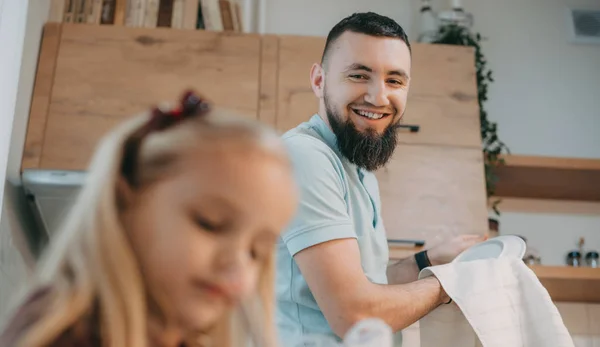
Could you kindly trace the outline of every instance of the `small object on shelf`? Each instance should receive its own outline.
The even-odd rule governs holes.
[[[583,249],[585,242],[585,238],[580,236],[578,244],[578,248],[579,249],[570,251],[567,255],[567,265],[575,267],[578,267],[582,265],[582,256],[584,253]]]
[[[518,235],[516,236],[520,237],[525,242],[526,246],[526,251],[522,258],[523,261],[528,265],[541,265],[541,258],[537,249],[534,248],[529,245],[526,238],[524,236]]]
[[[523,261],[528,265],[540,265],[541,263],[541,258],[532,254],[530,254],[524,256]]]
[[[599,257],[599,253],[595,251],[591,251],[587,253],[585,257],[586,263],[587,266],[590,267],[594,268],[598,268],[598,266],[599,260],[598,262]]]
[[[575,267],[579,267],[581,264],[581,253],[578,251],[572,251],[567,254],[567,265]]]

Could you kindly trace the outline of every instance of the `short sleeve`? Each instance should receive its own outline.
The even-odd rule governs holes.
[[[285,139],[289,155],[293,166],[295,179],[298,186],[300,198],[298,209],[288,229],[283,232],[282,238],[292,256],[302,250],[317,244],[337,239],[357,237],[348,213],[348,208],[345,197],[346,193],[343,177],[343,168],[341,162],[334,152],[324,143],[308,135],[296,135]]]

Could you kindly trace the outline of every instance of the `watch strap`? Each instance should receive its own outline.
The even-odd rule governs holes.
[[[427,250],[425,250],[415,254],[415,258],[419,271],[423,269],[432,265],[429,259],[427,254]]]

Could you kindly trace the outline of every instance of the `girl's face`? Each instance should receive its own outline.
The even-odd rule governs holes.
[[[255,291],[258,277],[265,260],[271,256],[277,238],[294,213],[296,201],[295,189],[291,172],[280,158],[263,150],[232,148],[226,146],[206,152],[189,155],[181,160],[176,172],[162,179],[139,192],[131,194],[129,207],[124,213],[125,226],[129,233],[150,292],[156,301],[171,309],[166,315],[184,330],[208,329],[228,310]]]

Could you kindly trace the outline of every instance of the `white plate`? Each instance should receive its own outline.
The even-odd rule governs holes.
[[[514,257],[520,259],[522,259],[526,251],[526,242],[521,238],[514,235],[504,235],[492,238],[469,248],[464,251],[455,258],[453,262],[478,260],[479,259],[484,259],[506,257]]]

